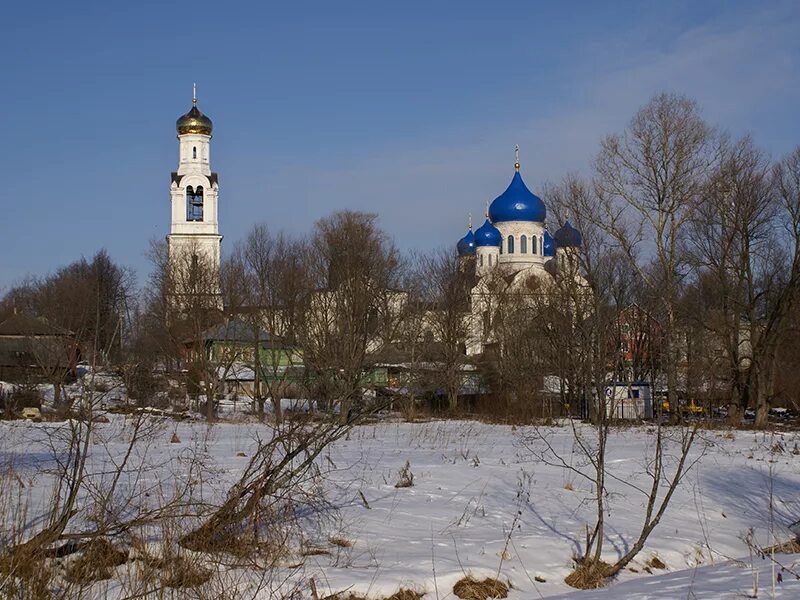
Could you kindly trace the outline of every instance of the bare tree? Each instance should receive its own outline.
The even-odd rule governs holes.
[[[298,335],[306,366],[312,370],[317,394],[332,408],[338,408],[344,421],[354,401],[358,398],[365,384],[365,376],[371,365],[371,357],[395,337],[407,295],[398,290],[400,260],[394,245],[376,225],[377,216],[371,214],[343,211],[317,222],[308,253],[308,271],[312,290],[305,298]]]
[[[541,320],[544,337],[567,355],[553,364],[555,370],[576,392],[568,398],[581,397],[589,404],[590,421],[582,424],[575,417],[569,420],[574,442],[573,451],[576,457],[564,457],[551,441],[552,430],[537,427],[528,443],[533,455],[547,463],[560,467],[587,481],[592,489],[595,508],[593,522],[587,527],[585,545],[576,560],[576,569],[565,580],[576,587],[597,587],[615,575],[638,554],[666,511],[672,496],[691,465],[690,454],[696,434],[696,426],[667,429],[658,417],[654,424],[652,449],[642,460],[649,485],[641,486],[629,483],[631,491],[643,495],[644,512],[639,530],[626,552],[612,565],[602,561],[606,527],[613,517],[609,503],[607,485],[610,480],[620,481],[607,458],[610,435],[616,426],[619,400],[614,392],[607,394],[608,377],[624,359],[620,338],[620,316],[634,297],[636,279],[631,280],[631,266],[642,278],[653,276],[644,266],[634,261],[637,243],[627,238],[628,230],[615,223],[610,237],[604,220],[614,203],[596,201],[591,188],[570,176],[562,186],[552,189],[550,196],[561,220],[569,215],[579,226],[584,235],[582,252],[557,256],[552,286],[544,300],[551,303],[546,312],[549,317]],[[661,231],[668,239],[664,246],[666,264],[678,265],[678,233]],[[638,235],[642,235],[645,225],[660,221],[642,209],[638,209]],[[612,175],[630,182],[630,176],[613,170]],[[628,155],[613,154],[616,161]],[[665,252],[676,252],[670,261]],[[628,194],[624,186],[617,194]]]
[[[637,113],[623,134],[605,137],[596,164],[596,187],[602,210],[598,222],[615,241],[628,258],[651,296],[659,299],[659,312],[664,338],[663,356],[670,406],[676,407],[678,398],[680,349],[678,304],[687,273],[687,259],[685,244],[689,224],[701,199],[706,176],[715,158],[710,144],[712,132],[699,115],[696,103],[684,97],[670,94],[659,94]]]
[[[209,353],[204,334],[213,326],[223,322],[220,268],[198,247],[186,246],[179,252],[170,253],[165,243],[156,242],[151,245],[150,257],[154,267],[151,284],[152,288],[150,307],[153,324],[151,331],[156,331],[162,342],[165,355],[170,357],[175,365],[185,365],[188,378],[186,382],[189,394],[204,396],[206,417],[211,421],[215,415],[215,397],[221,392],[225,374],[237,357],[228,353],[221,357]]]
[[[779,207],[772,183],[769,163],[761,152],[756,149],[748,137],[736,142],[723,141],[721,161],[705,187],[704,202],[698,204],[690,224],[691,236],[689,240],[692,261],[697,273],[697,284],[703,291],[695,295],[700,309],[688,312],[707,335],[716,341],[721,354],[727,357],[727,367],[724,377],[729,383],[729,418],[734,425],[741,420],[743,411],[753,399],[759,407],[757,425],[766,425],[768,399],[760,381],[769,377],[778,322],[768,325],[765,318],[772,307],[773,287],[780,282],[781,256],[775,254],[778,247]]]
[[[452,413],[457,409],[459,396],[464,383],[464,367],[467,363],[465,345],[469,336],[469,310],[470,292],[475,282],[474,270],[462,268],[456,256],[450,250],[440,250],[425,256],[420,256],[414,275],[417,285],[417,300],[421,321],[417,334],[422,336],[421,356],[431,363],[430,383],[445,390],[449,409]]]
[[[282,420],[281,397],[291,389],[305,387],[306,379],[303,373],[303,359],[297,343],[299,326],[303,319],[302,302],[310,293],[306,264],[307,252],[304,242],[290,239],[281,233],[273,236],[265,225],[255,225],[241,245],[234,250],[234,261],[241,265],[244,301],[247,306],[247,318],[256,330],[260,327],[266,328],[266,337],[259,342],[254,352],[255,398],[260,414],[263,414],[264,398],[261,393],[262,387],[273,404],[273,411],[278,422]]]

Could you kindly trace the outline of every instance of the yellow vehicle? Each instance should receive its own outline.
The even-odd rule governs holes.
[[[691,415],[704,415],[705,411],[704,407],[696,403],[695,399],[689,399],[688,403],[681,405],[681,412]]]

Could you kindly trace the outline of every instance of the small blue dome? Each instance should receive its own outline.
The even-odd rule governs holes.
[[[568,220],[567,220],[561,228],[555,232],[554,237],[553,235],[557,247],[562,248],[573,247],[578,248],[582,246],[582,236],[580,232],[572,226]]]
[[[546,229],[543,236],[543,255],[546,257],[551,257],[555,256],[555,252],[556,250],[553,238],[550,234]]]
[[[501,242],[501,235],[498,229],[493,226],[489,219],[486,219],[485,223],[475,232],[475,245],[479,247],[494,246],[500,246]]]
[[[528,189],[521,177],[519,171],[516,171],[508,188],[492,202],[489,211],[489,216],[493,223],[513,221],[544,222],[546,215],[546,209],[542,200]]]
[[[475,236],[470,227],[468,233],[464,237],[460,239],[457,245],[458,256],[467,256],[474,255],[476,251],[475,248]]]

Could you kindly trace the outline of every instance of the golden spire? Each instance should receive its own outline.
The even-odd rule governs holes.
[[[519,158],[519,144],[515,145],[515,171],[519,171],[520,167]]]
[[[487,199],[485,202],[485,216],[488,220],[489,214],[489,202]]]
[[[472,230],[472,219],[471,212],[469,212],[468,215],[468,226],[469,230]]]
[[[197,102],[196,89],[196,83],[193,83],[193,98],[192,103],[193,101],[193,106],[196,106]]]

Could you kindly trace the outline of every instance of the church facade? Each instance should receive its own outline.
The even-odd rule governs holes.
[[[187,285],[186,278],[174,273],[178,270],[185,271],[201,267],[206,272],[203,294],[219,294],[219,272],[222,236],[219,231],[218,212],[218,175],[211,170],[211,143],[213,127],[212,121],[197,108],[196,92],[193,97],[191,110],[177,119],[176,126],[179,151],[179,160],[177,170],[171,173],[170,195],[171,207],[170,233],[167,237],[169,261],[177,287],[184,289]],[[175,289],[174,294],[187,293],[187,290]]]
[[[545,291],[555,277],[565,275],[585,283],[578,270],[582,239],[581,233],[567,221],[552,235],[548,232],[546,206],[540,197],[531,192],[524,182],[520,173],[519,150],[517,146],[514,175],[506,190],[487,205],[484,223],[473,233],[471,223],[465,236],[458,241],[456,248],[463,269],[475,269],[477,282],[470,294],[471,306],[466,347],[467,355],[480,355],[494,343],[491,324],[494,298],[498,296],[498,286],[505,292],[520,291],[534,279],[538,280]]]
[[[470,293],[470,311],[464,316],[468,323],[464,346],[468,355],[480,355],[495,343],[491,325],[494,301],[498,294],[498,284],[505,293],[523,289],[535,278],[544,290],[559,276],[567,275],[584,283],[578,268],[582,242],[582,235],[567,221],[551,236],[547,226],[547,209],[541,198],[529,190],[520,174],[519,151],[517,146],[513,177],[506,190],[486,206],[485,221],[474,233],[470,222],[468,233],[455,245],[462,269],[474,270],[476,283]],[[200,111],[194,93],[191,110],[177,119],[176,127],[179,150],[178,169],[171,174],[170,196],[171,212],[170,232],[167,237],[169,260],[173,272],[202,264],[208,281],[212,282],[202,293],[213,297],[218,308],[223,308],[219,285],[219,272],[222,236],[219,231],[218,210],[219,184],[217,173],[212,171],[210,154],[213,125],[211,119]],[[196,289],[178,289],[176,304],[181,305],[180,294],[198,294]]]

